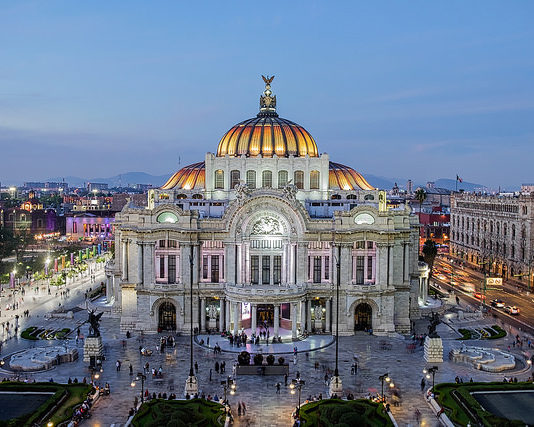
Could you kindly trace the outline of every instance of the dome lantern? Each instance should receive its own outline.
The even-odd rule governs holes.
[[[274,75],[270,77],[267,74],[267,77],[261,75],[265,83],[265,89],[263,93],[260,97],[260,111],[256,117],[278,117],[278,114],[276,112],[276,95],[273,96],[272,93],[270,84],[271,84],[275,76]]]

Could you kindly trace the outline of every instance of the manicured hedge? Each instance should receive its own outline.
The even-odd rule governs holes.
[[[300,413],[302,423],[306,426],[339,427],[350,427],[354,426],[365,427],[370,427],[393,426],[391,420],[385,411],[383,405],[365,399],[353,400],[325,399],[318,401],[309,403],[301,406]]]

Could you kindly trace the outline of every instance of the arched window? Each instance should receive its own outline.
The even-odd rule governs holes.
[[[357,199],[357,196],[354,194],[349,194],[348,196],[347,194],[347,199],[352,199],[350,200],[354,199]]]
[[[266,170],[262,172],[262,187],[268,187],[268,188],[272,187],[272,173],[270,170]]]
[[[224,171],[219,169],[215,171],[215,189],[224,189]]]
[[[234,189],[237,184],[238,186],[240,179],[240,171],[238,170],[232,170],[230,173],[230,189]]]
[[[310,172],[310,189],[319,189],[319,181],[320,175],[319,171],[315,170],[314,170]]]
[[[516,230],[515,229],[515,224],[512,224],[512,240],[515,239]]]
[[[185,194],[180,194],[176,196],[176,199],[180,200],[187,199],[187,195]]]
[[[304,172],[302,171],[298,170],[294,172],[294,185],[299,189],[303,189],[304,187]]]
[[[278,188],[282,188],[286,186],[288,182],[288,172],[285,170],[280,170],[278,173]]]
[[[203,199],[203,196],[200,194],[195,194],[191,197],[194,199]]]
[[[341,199],[341,195],[337,194],[335,194],[331,196],[332,201],[333,200],[337,200]]]
[[[254,189],[256,188],[256,171],[252,170],[248,170],[246,173],[246,183],[249,188]]]

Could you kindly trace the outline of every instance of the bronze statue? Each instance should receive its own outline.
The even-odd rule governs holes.
[[[430,317],[430,324],[428,327],[428,336],[431,338],[439,338],[439,336],[436,331],[436,329],[440,322],[440,317],[438,313],[435,313],[433,311]]]
[[[266,77],[262,75],[262,77],[266,85],[270,85],[273,80],[275,76],[274,75],[270,77],[268,76]]]
[[[92,311],[88,311],[89,316],[88,321],[90,325],[89,328],[89,337],[98,337],[100,336],[99,325],[100,318],[102,317],[103,313],[95,314],[95,310],[90,310]]]

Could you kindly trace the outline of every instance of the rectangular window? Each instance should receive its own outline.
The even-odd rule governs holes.
[[[168,260],[168,283],[176,283],[176,255],[169,255]]]
[[[255,189],[256,187],[256,171],[252,170],[248,170],[246,173],[246,182],[247,186],[251,189]]]
[[[167,241],[163,240],[159,240],[159,248],[165,248],[165,242]]]
[[[255,255],[251,256],[251,283],[254,284],[258,284],[259,282],[259,256]]]
[[[374,242],[372,241],[367,241],[367,249],[373,249]]]
[[[274,256],[273,273],[273,280],[274,284],[280,284],[281,282],[281,271],[282,257],[280,256]]]
[[[363,284],[364,282],[364,257],[362,256],[357,256],[356,263],[356,284]]]
[[[240,171],[238,170],[232,170],[230,174],[231,174],[231,180],[230,189],[234,189],[237,184],[238,186],[240,179]]]
[[[373,270],[373,258],[372,256],[368,256],[367,261],[367,278],[368,280],[372,280]]]
[[[294,185],[299,189],[303,189],[304,187],[304,172],[302,171],[295,171],[294,174]]]
[[[270,256],[262,256],[262,284],[270,284]]]
[[[313,282],[316,283],[321,283],[321,257],[319,256],[315,256],[313,262]]]
[[[208,256],[203,256],[203,279],[208,279]]]
[[[356,244],[356,249],[364,249],[365,247],[365,241],[357,241]]]
[[[319,176],[319,171],[315,170],[310,172],[310,189],[319,189],[319,180],[320,174]]]
[[[160,278],[164,278],[165,276],[165,260],[164,256],[160,256],[159,260],[160,262],[160,266],[159,270],[160,274]]]
[[[217,255],[212,255],[211,258],[211,282],[214,283],[218,283],[219,281],[219,256]]]
[[[177,241],[175,240],[168,240],[167,243],[169,248],[176,248],[177,246]]]
[[[215,189],[223,189],[224,187],[224,171],[222,170],[216,170],[215,173]]]
[[[288,181],[288,172],[284,170],[278,172],[278,188],[282,188],[286,186]]]
[[[330,271],[329,258],[330,258],[329,256],[325,256],[324,259],[324,266],[325,272],[324,277],[325,275],[325,280],[329,280],[330,279],[329,275]]]

